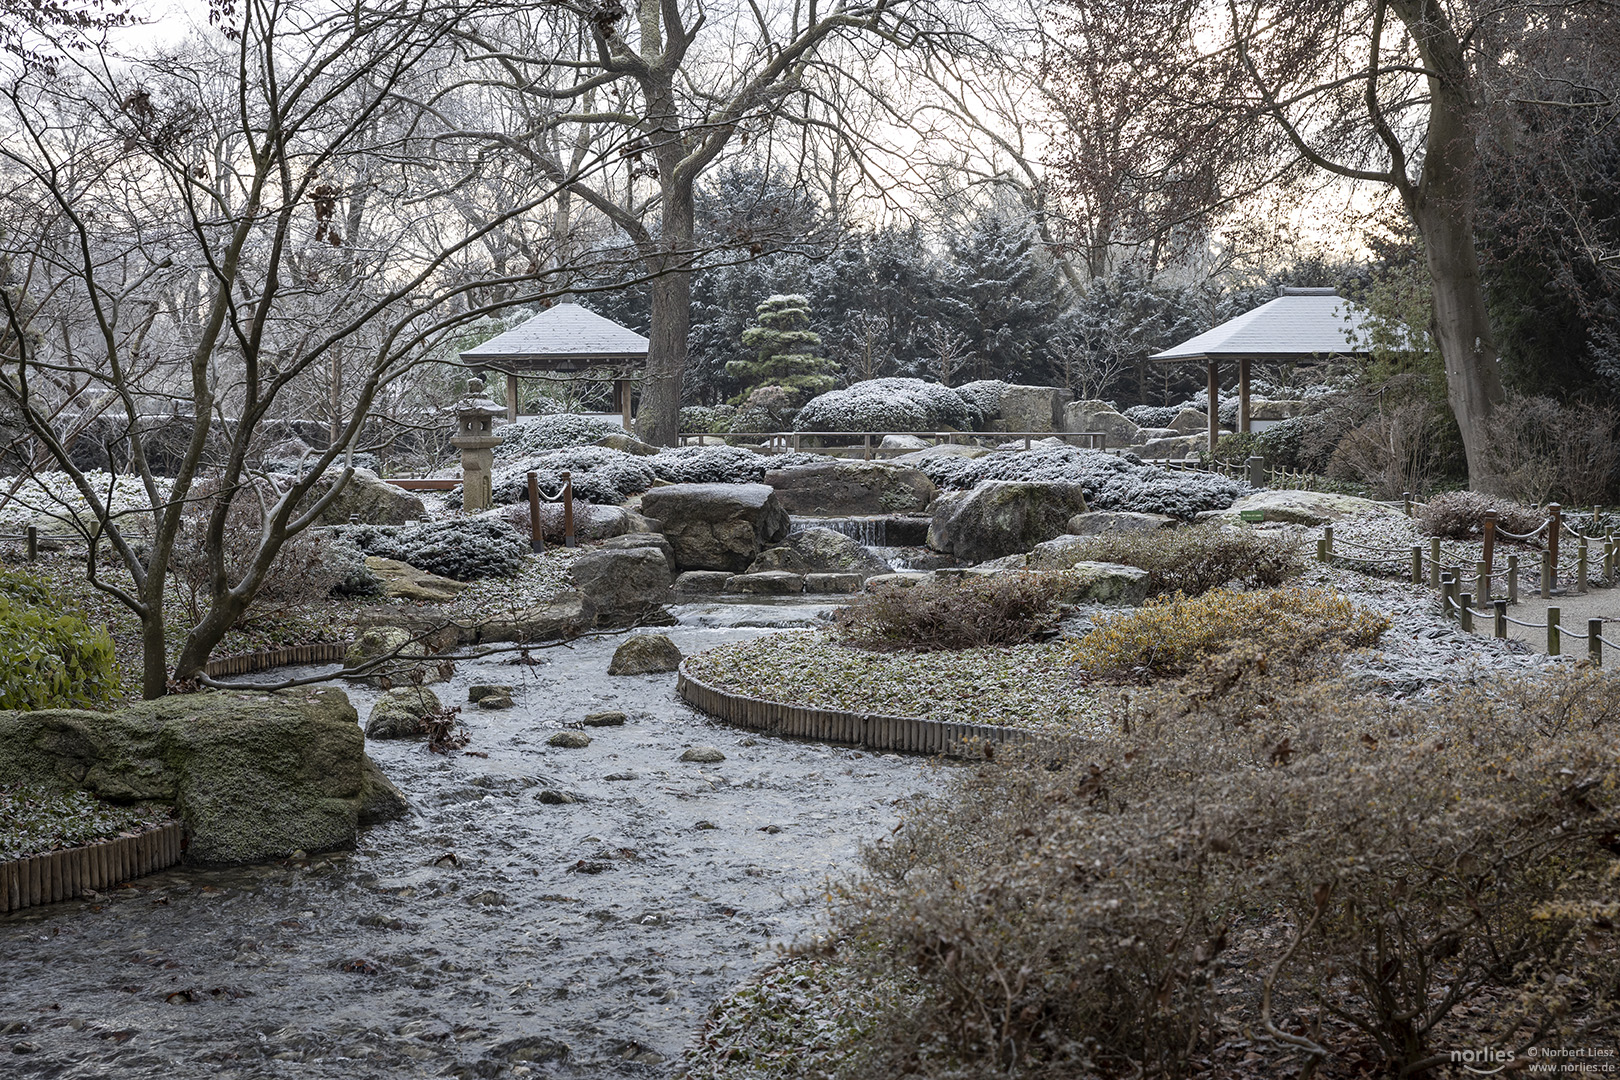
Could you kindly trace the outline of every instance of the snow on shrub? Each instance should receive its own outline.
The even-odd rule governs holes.
[[[632,455],[608,448],[586,445],[553,450],[498,463],[492,478],[492,496],[495,503],[523,502],[527,497],[527,472],[535,471],[542,492],[553,492],[562,486],[562,471],[571,471],[575,498],[599,504],[616,504],[651,487],[657,475],[648,463],[652,458]]]
[[[659,479],[677,483],[744,483],[759,482],[768,468],[774,467],[770,459],[745,448],[726,445],[690,446],[662,450],[656,455],[644,459]]]
[[[683,434],[700,434],[723,433],[729,430],[733,419],[738,411],[735,406],[727,405],[715,406],[689,406],[681,408],[679,415],[679,432]]]
[[[403,526],[358,525],[339,529],[341,539],[352,543],[367,554],[401,561],[427,572],[464,581],[493,576],[511,576],[519,571],[530,548],[527,539],[509,524],[493,518],[465,518]]]
[[[976,459],[940,458],[921,460],[917,466],[943,489],[967,489],[987,480],[1070,482],[1081,485],[1090,509],[1164,514],[1190,519],[1203,510],[1224,509],[1250,490],[1246,485],[1219,474],[1172,470],[1141,464],[1134,460],[1080,448],[1053,446],[1021,451],[996,452]]]
[[[973,412],[963,398],[948,387],[914,378],[883,378],[861,382],[844,389],[831,391],[814,398],[801,409],[794,421],[794,429],[800,431],[931,431],[945,428],[960,429],[971,426]]]
[[[23,480],[15,494],[8,501],[0,488],[0,527],[8,528],[44,523],[49,519],[64,521],[76,520],[87,525],[94,521],[94,516],[70,477],[65,472],[40,472]],[[114,476],[104,471],[96,470],[83,473],[91,487],[115,517],[147,511],[151,505],[140,477],[135,475]],[[155,480],[159,497],[166,498],[172,485],[172,480],[160,477]],[[7,488],[16,481],[8,477]],[[124,517],[124,525],[128,528],[129,520]]]
[[[509,459],[533,455],[545,451],[589,445],[620,429],[599,418],[561,413],[536,417],[528,417],[500,428],[497,433],[505,440],[493,450],[496,459]]]
[[[954,388],[954,392],[960,397],[970,410],[973,427],[981,427],[999,413],[1002,397],[1009,384],[1001,380],[979,380]]]
[[[1148,428],[1168,428],[1182,410],[1182,406],[1159,406],[1135,405],[1122,410],[1123,415],[1141,427]]]

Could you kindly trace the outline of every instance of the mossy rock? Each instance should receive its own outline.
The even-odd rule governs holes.
[[[425,734],[424,719],[442,710],[442,704],[433,691],[424,687],[403,687],[389,690],[374,704],[367,720],[364,734],[371,739],[389,739],[418,737]]]
[[[636,675],[668,672],[676,670],[684,657],[679,649],[665,634],[644,634],[631,637],[615,651],[608,670],[609,675]]]
[[[405,811],[404,799],[367,760],[357,714],[342,690],[305,690],[273,694],[227,691],[172,696],[109,713],[63,710],[0,713],[0,784],[34,782],[82,789],[114,802],[154,801],[175,805],[189,832],[188,861],[203,864],[248,863],[289,856],[295,850],[316,851],[353,846],[361,823],[397,816]]]

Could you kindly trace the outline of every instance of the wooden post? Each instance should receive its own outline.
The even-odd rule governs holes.
[[[1551,574],[1550,585],[1556,585],[1558,568],[1559,545],[1561,526],[1561,505],[1556,503],[1550,503],[1548,507],[1549,517],[1547,550],[1550,555]]]
[[[540,503],[537,475],[536,471],[528,471],[527,478],[531,535],[531,551],[535,553],[543,553],[545,549],[541,522]]]
[[[870,461],[872,457],[872,436],[870,432],[863,434],[863,460]],[[1026,449],[1028,449],[1028,441],[1026,437]]]
[[[1512,604],[1518,604],[1519,571],[1518,554],[1510,554],[1507,559],[1508,591],[1508,601]]]
[[[1578,538],[1577,561],[1577,592],[1586,593],[1588,586],[1588,575],[1589,571],[1587,539],[1583,536]]]
[[[1331,561],[1334,556],[1333,544],[1334,532],[1332,524],[1327,524],[1323,526],[1323,540],[1326,556],[1325,561]]]
[[[1547,649],[1548,655],[1556,656],[1560,655],[1561,643],[1560,623],[1561,613],[1560,608],[1550,606],[1547,610]]]
[[[1219,401],[1218,397],[1219,377],[1219,367],[1217,362],[1209,361],[1207,370],[1208,450],[1213,458],[1217,450],[1219,422]]]
[[[628,378],[616,380],[615,387],[624,430],[627,434],[631,433],[633,420],[632,409],[632,387],[631,382]]]
[[[1250,400],[1250,359],[1246,357],[1239,359],[1239,421],[1238,432],[1243,433],[1249,433],[1251,429]]]
[[[1430,539],[1429,559],[1430,563],[1429,569],[1430,587],[1438,590],[1440,586],[1441,564],[1440,540],[1437,536]]]
[[[1541,599],[1550,599],[1554,577],[1553,560],[1554,556],[1550,551],[1544,550],[1541,554],[1540,583],[1539,594]]]
[[[509,422],[514,422],[518,419],[519,395],[519,384],[518,377],[515,371],[508,371],[506,376],[507,415]]]
[[[1602,667],[1602,635],[1603,619],[1599,618],[1588,619],[1588,658],[1594,666]]]
[[[1411,547],[1411,583],[1421,585],[1423,581],[1423,554],[1422,545],[1414,543]]]
[[[564,543],[566,547],[575,547],[573,503],[573,492],[571,476],[571,471],[564,471],[562,475],[563,485],[562,499],[563,509]]]
[[[1473,629],[1473,616],[1472,611],[1473,593],[1461,593],[1458,602],[1460,627],[1465,632],[1471,633]]]
[[[26,561],[31,562],[37,561],[38,555],[38,526],[28,525],[25,530],[25,553]]]
[[[1616,546],[1614,538],[1610,537],[1605,539],[1604,548],[1603,578],[1612,583],[1615,572],[1615,556]]]
[[[1491,599],[1492,584],[1490,575],[1485,562],[1481,561],[1476,564],[1476,595],[1483,604]]]
[[[1494,556],[1495,536],[1497,528],[1498,514],[1494,511],[1486,511],[1483,516],[1483,545],[1482,560],[1487,574],[1491,573],[1494,567]]]
[[[1494,614],[1494,624],[1493,631],[1496,638],[1504,640],[1507,636],[1507,610],[1508,602],[1504,600],[1497,600],[1493,602]]]
[[[1403,492],[1403,501],[1405,514],[1408,518],[1412,516],[1412,492]]]

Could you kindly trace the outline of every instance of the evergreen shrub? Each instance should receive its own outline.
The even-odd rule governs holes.
[[[0,569],[0,709],[99,708],[111,705],[123,694],[114,661],[114,645],[106,627],[92,627],[81,612],[61,609],[60,601],[35,577],[19,571]]]

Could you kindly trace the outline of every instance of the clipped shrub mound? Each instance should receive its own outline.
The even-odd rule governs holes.
[[[1094,674],[1115,677],[1183,674],[1222,654],[1242,654],[1280,663],[1300,662],[1315,654],[1374,645],[1391,624],[1388,616],[1362,608],[1337,593],[1323,589],[1271,589],[1239,593],[1222,589],[1191,598],[1178,594],[1153,599],[1135,612],[1097,620],[1097,627],[1077,641],[1072,654],[1076,665]]]
[[[80,612],[61,609],[61,602],[36,577],[18,571],[0,570],[0,709],[99,708],[113,703],[123,692],[114,663],[114,645],[105,627],[92,627]]]
[[[550,451],[515,459],[498,460],[492,478],[492,497],[495,503],[513,503],[527,500],[527,472],[536,471],[538,484],[548,492],[554,492],[562,486],[562,472],[570,471],[576,499],[607,505],[621,503],[631,496],[646,491],[657,477],[648,457],[628,454],[605,447],[577,446]]]
[[[504,441],[493,450],[497,461],[530,456],[542,452],[592,444],[609,434],[622,429],[599,418],[563,413],[524,418],[496,429]]]
[[[850,431],[854,432],[958,430],[971,426],[974,414],[962,397],[948,387],[914,378],[881,378],[862,382],[817,396],[805,404],[794,419],[794,430],[809,432]]]
[[[1003,394],[1011,384],[1001,380],[979,380],[953,388],[954,392],[962,399],[970,411],[972,421],[974,428],[981,428],[999,413]]]
[[[680,408],[679,417],[679,433],[684,434],[722,434],[730,430],[733,421],[738,411],[737,407],[729,405],[715,406],[688,406]]]
[[[1049,582],[1034,574],[1008,572],[981,577],[933,578],[907,588],[885,587],[866,594],[834,613],[838,637],[846,643],[877,651],[913,651],[959,650],[1026,643],[1057,629],[1059,606]]]
[[[530,549],[527,538],[506,522],[491,518],[467,518],[405,526],[381,526],[359,525],[342,528],[341,536],[369,555],[401,561],[433,574],[464,581],[487,577],[512,576],[520,570]]]
[[[1133,405],[1122,410],[1122,415],[1144,428],[1167,428],[1182,411],[1182,406],[1161,406]]]
[[[1218,525],[1208,524],[1151,533],[1117,533],[1088,537],[1064,549],[1064,554],[1080,560],[1120,563],[1148,571],[1148,592],[1153,596],[1178,592],[1191,597],[1231,584],[1257,589],[1277,587],[1302,571],[1299,540],[1248,531],[1228,530]]]
[[[1238,718],[1225,699],[1148,698],[1134,713],[1132,735],[1072,747],[1069,755],[1012,751],[954,775],[947,791],[910,811],[894,836],[865,850],[865,875],[836,895],[841,986],[904,990],[866,995],[878,1008],[859,1053],[860,1075],[933,1077],[1425,1075],[1462,1047],[1562,1047],[1609,1044],[1620,958],[1613,903],[1614,837],[1620,828],[1620,740],[1614,707],[1620,678],[1594,673],[1462,691],[1450,700],[1408,707],[1350,695],[1334,683],[1255,687]],[[1559,717],[1591,708],[1602,720],[1573,727]]]
[[[1484,513],[1494,511],[1497,515],[1497,528],[1514,534],[1527,535],[1535,532],[1546,520],[1545,513],[1507,500],[1472,491],[1454,491],[1434,495],[1413,513],[1423,535],[1461,540],[1476,539],[1483,535]]]
[[[761,480],[768,468],[776,467],[772,459],[741,447],[716,445],[712,446],[688,446],[662,450],[658,454],[645,459],[658,479],[678,483],[716,482],[721,483],[755,483]]]
[[[1137,459],[1068,446],[1051,446],[1022,451],[990,454],[975,458],[929,458],[916,463],[941,489],[967,489],[987,480],[1072,482],[1082,485],[1090,509],[1165,514],[1190,520],[1204,510],[1225,509],[1251,489],[1243,483],[1219,474],[1173,470],[1141,464]]]

